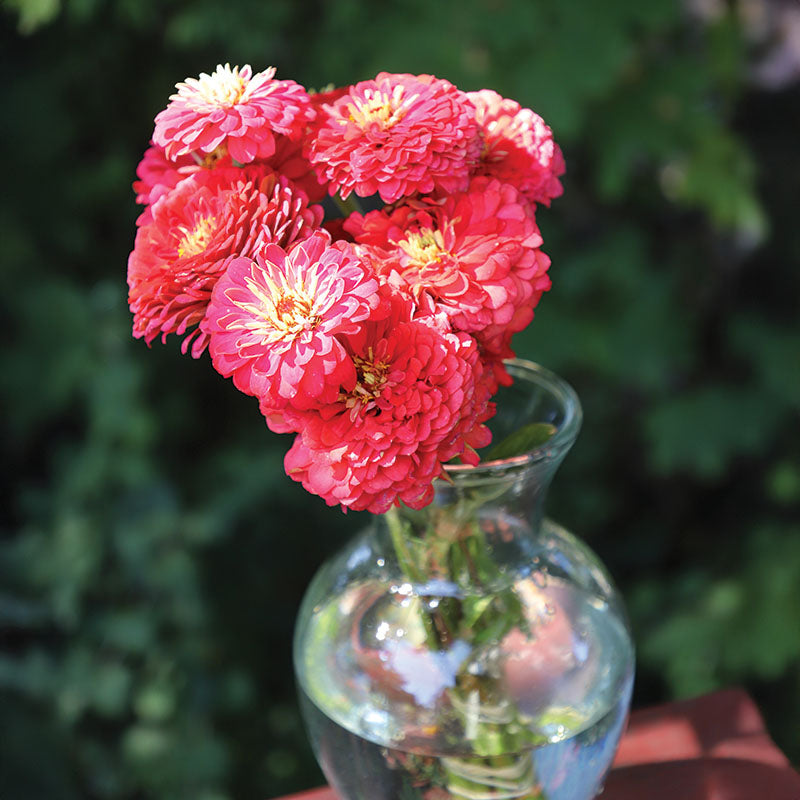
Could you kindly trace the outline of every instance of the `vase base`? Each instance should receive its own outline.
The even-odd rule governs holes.
[[[590,800],[598,795],[614,755],[626,721],[630,695],[630,685],[620,695],[617,702],[603,717],[575,736],[533,748],[523,753],[512,753],[489,757],[443,757],[382,746],[347,730],[329,718],[301,691],[301,703],[310,735],[325,775],[340,800]]]

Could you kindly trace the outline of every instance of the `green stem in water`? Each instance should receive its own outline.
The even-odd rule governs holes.
[[[396,507],[392,507],[385,514],[393,546],[400,566],[403,572],[412,582],[424,583],[425,577],[415,562],[408,544],[407,527],[403,521]]]
[[[451,690],[454,703],[466,689],[462,682],[467,677],[478,696],[485,694],[480,703],[484,718],[480,722],[484,739],[489,738],[483,749],[495,754],[468,758],[442,757],[439,761],[444,773],[445,786],[453,800],[487,800],[497,798],[513,798],[517,800],[547,800],[538,783],[529,751],[530,741],[522,732],[514,730],[504,721],[486,719],[486,713],[496,707],[489,698],[495,680],[488,676],[467,676],[461,673],[457,686]],[[435,611],[420,606],[420,616],[425,628],[427,645],[433,650],[441,650],[449,640],[460,633],[481,633],[494,639],[521,617],[521,611],[512,590],[507,598],[499,594],[496,602],[491,602],[477,610],[478,616],[472,623],[465,620],[465,610],[459,602],[455,618],[441,604]],[[460,501],[447,517],[456,520],[455,527],[447,530],[444,540],[451,555],[443,560],[453,572],[452,556],[456,552],[474,590],[493,583],[501,573],[490,557],[486,536],[476,515],[480,502]],[[425,534],[423,543],[413,537],[411,524],[396,507],[384,514],[400,569],[412,584],[427,583],[431,566],[422,555],[421,545],[434,546],[439,526],[434,517]],[[512,706],[508,708],[512,721],[516,717]],[[466,623],[468,631],[459,631]]]
[[[409,546],[407,526],[402,519],[396,507],[392,507],[385,514],[394,550],[400,567],[405,576],[412,582],[419,584],[425,582],[425,575],[415,562],[414,558]],[[432,618],[430,614],[424,611],[420,614],[426,633],[426,637],[429,647],[438,651],[441,647],[441,638],[437,630],[436,622]]]

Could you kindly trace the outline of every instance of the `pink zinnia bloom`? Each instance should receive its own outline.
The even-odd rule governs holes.
[[[278,135],[275,139],[275,152],[270,158],[266,159],[264,163],[277,173],[288,178],[297,186],[305,192],[310,202],[315,203],[321,201],[328,193],[328,187],[326,183],[320,181],[312,165],[302,152],[305,146],[304,140],[296,141],[286,136]]]
[[[138,229],[134,249],[128,261],[129,304],[134,316],[133,334],[150,344],[160,333],[163,341],[170,332],[181,335],[203,318],[214,286],[232,259],[253,254],[266,243],[275,242],[285,246],[310,235],[321,223],[321,206],[308,207],[304,193],[296,191],[287,180],[257,167],[234,168],[199,171],[185,179],[151,206],[152,220]],[[192,356],[199,357],[207,343],[207,335],[196,329],[183,340],[183,352],[192,344]]]
[[[448,82],[431,76],[381,73],[375,79],[355,84],[348,93],[321,107],[309,151],[310,159],[331,185],[331,193],[339,192],[344,199],[353,191],[363,197],[379,193],[384,202],[389,203],[416,193],[428,193],[437,188],[448,191],[464,188],[469,173],[479,158],[481,144],[474,115],[475,111],[465,94]]]
[[[316,411],[270,418],[271,409],[261,408],[275,431],[300,431],[284,460],[287,474],[331,505],[381,513],[400,501],[416,509],[428,504],[433,496],[432,481],[443,473],[443,463],[458,456],[472,464],[479,460],[473,449],[488,444],[491,435],[483,423],[494,412],[481,378],[483,368],[474,338],[442,330],[425,320],[411,319],[412,305],[395,295],[391,315],[381,320],[365,322],[357,334],[342,337],[358,374],[354,387],[340,395],[337,401]]]
[[[207,169],[232,166],[232,160],[225,152],[224,146],[200,159],[187,155],[180,156],[173,161],[167,159],[164,149],[152,144],[145,152],[136,170],[139,179],[133,183],[133,188],[136,193],[136,202],[148,206],[154,204],[159,198],[173,189],[180,181],[197,172]],[[137,220],[136,225],[146,224],[152,221],[150,209],[146,208]]]
[[[319,91],[311,91],[309,95],[312,105],[316,110],[320,110],[323,105],[333,103],[338,100],[349,92],[351,87],[349,86],[336,87],[331,84]]]
[[[424,305],[426,297],[432,300],[436,309],[446,314],[456,330],[466,331],[482,341],[503,333],[520,331],[532,320],[534,307],[551,282],[547,274],[550,260],[540,249],[542,239],[535,221],[534,209],[513,186],[485,177],[472,179],[467,191],[454,193],[439,200],[424,198],[362,216],[356,213],[348,218],[345,227],[361,246],[359,250],[378,275],[397,290],[409,294],[418,305]]]
[[[345,244],[331,246],[331,237],[324,231],[318,231],[287,251],[276,245],[268,245],[254,258],[240,258],[233,261],[215,287],[202,329],[210,338],[209,350],[215,367],[224,377],[231,377],[241,391],[259,397],[263,405],[279,408],[288,404],[301,409],[333,402],[342,389],[352,390],[356,381],[356,369],[336,336],[357,332],[359,322],[367,318],[378,305],[378,282],[356,257],[352,246]]]
[[[275,150],[274,133],[298,138],[314,113],[305,89],[292,80],[274,80],[274,67],[252,76],[250,65],[233,69],[219,64],[212,76],[202,72],[199,78],[190,78],[176,85],[178,92],[170,97],[170,104],[156,116],[153,143],[164,148],[169,159],[196,151],[210,154],[224,143],[232,158],[243,164],[256,159],[269,157]]]
[[[145,152],[136,170],[138,180],[133,183],[133,188],[136,193],[136,202],[145,205],[149,205],[153,203],[162,195],[174,188],[178,183],[189,175],[201,169],[200,165],[189,155],[179,157],[174,161],[167,159],[164,149],[152,144]]]
[[[511,346],[513,331],[495,331],[491,336],[482,336],[479,343],[481,358],[485,368],[484,376],[490,395],[493,396],[498,390],[499,386],[508,386],[513,383],[513,379],[506,369],[504,361],[515,357],[515,353]]]
[[[516,101],[504,98],[492,90],[466,93],[476,109],[476,118],[482,132],[484,144],[480,162],[474,174],[488,175],[516,186],[531,202],[549,205],[551,200],[564,192],[558,179],[565,171],[565,163],[560,149],[553,139],[552,132],[541,117],[531,110],[520,106]]]

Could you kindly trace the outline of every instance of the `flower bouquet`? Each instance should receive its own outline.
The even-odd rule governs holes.
[[[572,390],[552,373],[513,359],[512,337],[531,322],[536,304],[551,284],[535,211],[560,194],[564,160],[541,116],[489,90],[466,92],[434,76],[380,73],[375,79],[312,94],[291,81],[226,65],[179,84],[167,107],[156,116],[152,142],[137,170],[136,200],[144,206],[127,270],[134,335],[148,342],[175,334],[195,359],[208,350],[213,367],[255,398],[270,430],[296,436],[284,462],[287,475],[332,506],[375,513],[375,526],[317,575],[301,612],[295,646],[298,681],[317,757],[344,800],[589,798],[598,791],[620,734],[629,698],[633,658],[622,611],[601,565],[573,536],[542,520],[541,503],[551,475],[576,436],[581,410]]]

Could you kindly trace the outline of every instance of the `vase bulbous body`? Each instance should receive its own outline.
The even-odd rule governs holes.
[[[576,393],[556,375],[527,361],[507,362],[514,383],[497,394],[498,414],[492,424],[495,443],[525,428],[535,438],[549,431],[545,441],[522,453],[469,466],[447,466],[449,480],[438,480],[433,504],[417,511],[402,507],[380,516],[319,570],[308,590],[299,615],[295,637],[295,667],[303,712],[317,758],[330,783],[343,800],[588,800],[599,793],[627,719],[634,669],[633,647],[622,603],[605,569],[585,543],[543,516],[543,503],[552,476],[577,435],[582,415]]]

